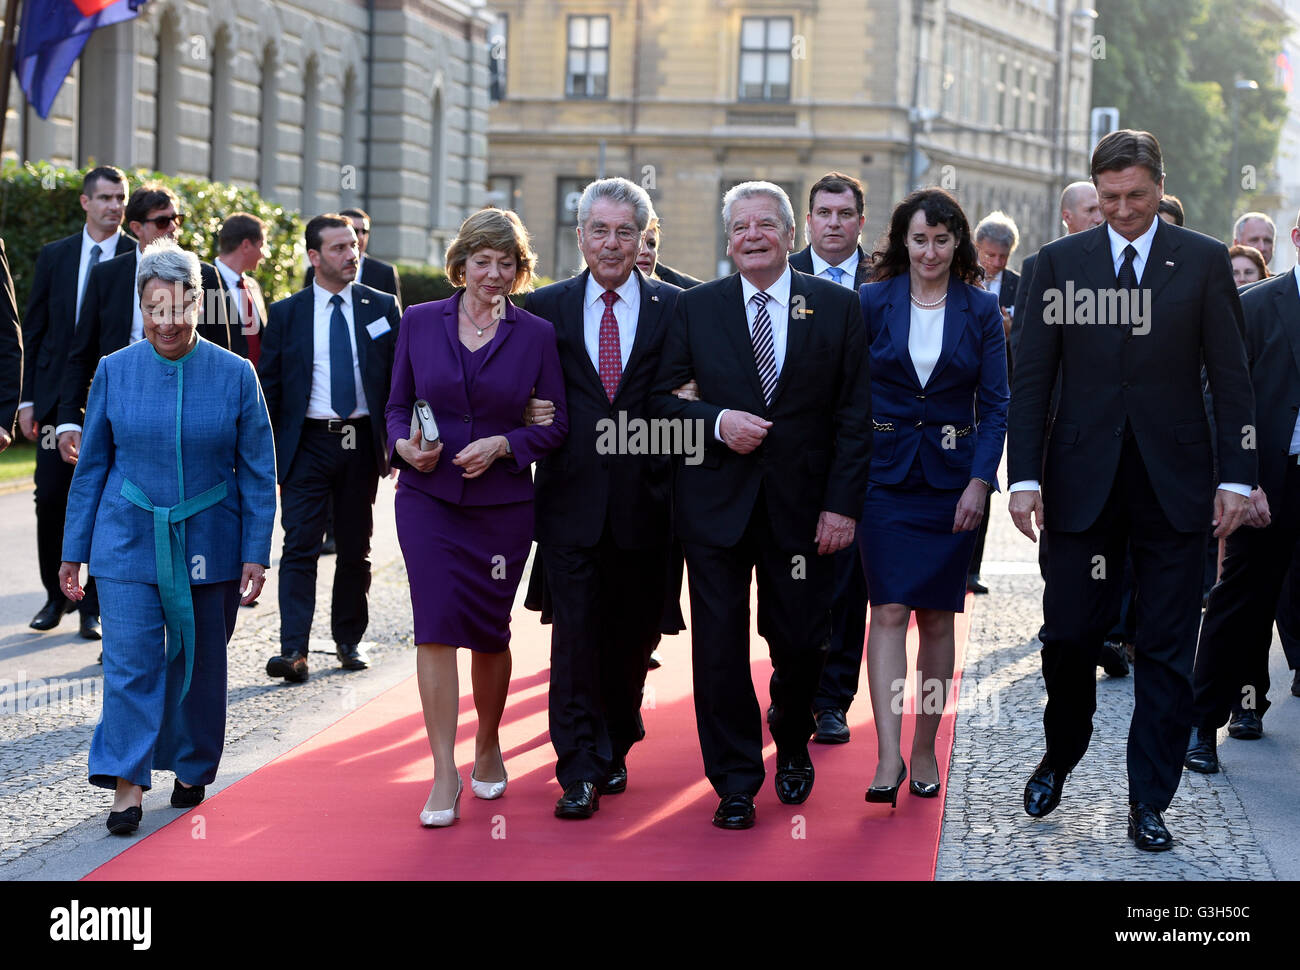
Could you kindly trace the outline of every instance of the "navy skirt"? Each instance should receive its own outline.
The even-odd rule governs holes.
[[[415,642],[444,644],[484,652],[502,652],[509,648],[511,611],[532,541],[533,501],[489,506],[467,506],[446,502],[413,487],[399,485],[395,498],[395,514],[398,536],[407,568],[413,612]]]
[[[913,608],[963,612],[969,567],[978,531],[952,532],[956,508],[964,489],[937,489],[927,484],[918,458],[900,485],[870,483],[859,528],[864,571],[871,605],[901,603]]]

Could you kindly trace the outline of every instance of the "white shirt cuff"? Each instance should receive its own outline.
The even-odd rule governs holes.
[[[720,434],[720,424],[722,416],[730,410],[725,408],[720,411],[716,420],[715,421],[714,435],[716,440],[720,442],[724,442]]]
[[[1217,489],[1233,492],[1248,497],[1251,495],[1252,491],[1251,487],[1247,485],[1239,483],[1220,483]]]
[[[83,430],[81,425],[71,423],[59,425],[55,428],[56,437],[67,431],[75,431],[79,433]]]
[[[34,401],[27,401],[19,403],[18,407],[19,411],[26,408],[34,408]]]
[[[1008,492],[1027,491],[1040,491],[1040,483],[1035,480],[1025,480],[1013,484],[1009,486]]]

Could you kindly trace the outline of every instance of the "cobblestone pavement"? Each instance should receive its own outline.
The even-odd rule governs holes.
[[[975,598],[967,647],[936,879],[1227,880],[1275,879],[1275,875],[1235,792],[1223,774],[1206,776],[1186,771],[1166,819],[1177,845],[1166,853],[1140,853],[1126,837],[1127,799],[1126,742],[1133,704],[1132,677],[1112,679],[1099,670],[1093,736],[1086,757],[1067,779],[1060,807],[1043,820],[1032,819],[1023,811],[1023,787],[1043,753],[1042,714],[1046,699],[1036,636],[1041,620],[1042,583],[1035,560],[1037,549],[1011,525],[1004,495],[995,497],[983,575],[992,592]]]

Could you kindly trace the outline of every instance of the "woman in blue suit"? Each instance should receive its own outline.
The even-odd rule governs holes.
[[[917,713],[911,753],[912,794],[934,798],[940,787],[934,744],[954,665],[954,613],[963,610],[968,568],[988,492],[994,489],[1004,441],[1009,398],[1003,325],[997,299],[979,287],[982,275],[967,220],[956,200],[942,189],[923,189],[909,195],[892,213],[886,250],[860,295],[869,340],[872,386],[873,450],[868,493],[861,522],[861,547],[871,606],[867,653],[869,686],[878,740],[878,767],[865,800],[894,804],[908,770],[901,753],[902,691],[907,679],[906,634],[910,612],[915,609],[920,638],[915,702]]]
[[[134,833],[140,822],[143,791],[151,787],[152,769],[170,770],[177,774],[170,804],[181,809],[198,805],[215,776],[224,744],[227,681],[226,652],[240,602],[252,602],[264,583],[276,503],[274,447],[268,412],[251,363],[196,336],[202,290],[198,259],[167,240],[152,244],[141,257],[137,281],[145,339],[103,358],[91,385],[80,452],[68,502],[59,584],[69,599],[81,600],[80,566],[87,561],[100,590],[104,676],[104,706],[89,751],[89,782],[116,792],[107,827],[115,834]]]

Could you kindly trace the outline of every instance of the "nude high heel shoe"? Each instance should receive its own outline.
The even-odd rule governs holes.
[[[500,798],[505,792],[508,782],[508,777],[498,782],[484,782],[477,780],[471,773],[471,788],[474,797],[485,800],[492,800]]]
[[[425,827],[448,827],[459,818],[459,804],[463,788],[463,783],[458,773],[457,791],[452,808],[444,810],[428,811],[421,810],[420,815],[421,824]]]

